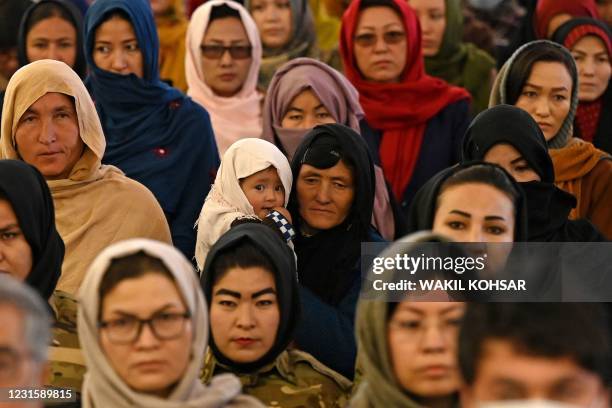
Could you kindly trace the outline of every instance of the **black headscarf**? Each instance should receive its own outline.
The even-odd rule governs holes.
[[[593,144],[598,148],[612,154],[612,136],[611,132],[612,126],[612,81],[610,81],[606,90],[601,97],[602,101],[601,111],[599,115],[599,120],[596,132],[593,138]],[[577,27],[584,26],[595,26],[605,33],[612,39],[612,34],[609,27],[603,22],[599,20],[590,18],[572,18],[557,29],[554,34],[552,40],[567,47],[567,41],[568,37]],[[580,136],[579,132],[580,128],[574,123],[575,136]],[[601,35],[595,34],[599,37]]]
[[[75,28],[76,34],[76,53],[75,64],[73,69],[83,80],[86,75],[86,66],[83,42],[83,18],[79,9],[72,3],[66,0],[40,0],[29,7],[26,11],[21,20],[18,37],[18,57],[20,66],[24,66],[31,62],[27,57],[27,29],[33,27],[28,27],[30,17],[35,10],[42,5],[52,3],[65,10],[71,19],[70,23]]]
[[[256,361],[249,363],[238,363],[231,360],[222,354],[214,342],[213,335],[209,339],[209,344],[217,360],[222,364],[242,373],[251,373],[272,362],[285,350],[293,339],[294,332],[300,317],[300,302],[294,253],[281,238],[271,227],[258,223],[245,223],[233,227],[219,238],[208,254],[201,279],[201,285],[206,299],[210,302],[212,298],[212,291],[215,278],[211,272],[211,265],[220,253],[247,241],[260,250],[270,261],[274,267],[273,273],[275,278],[276,292],[280,314],[279,325],[274,344],[266,354]]]
[[[294,241],[298,262],[298,271],[300,283],[311,290],[325,302],[332,305],[339,303],[359,276],[354,273],[360,257],[361,243],[369,240],[373,207],[375,186],[373,163],[366,144],[359,134],[347,126],[336,124],[318,125],[310,131],[295,153],[291,165],[294,179],[293,188],[288,206],[296,226],[298,233]],[[348,163],[353,172],[354,188],[354,197],[350,212],[343,223],[328,230],[318,231],[314,236],[306,237],[300,232],[303,221],[300,217],[297,190],[298,178],[303,163],[322,169],[333,167],[340,159]]]
[[[462,163],[446,169],[440,172],[433,177],[424,185],[418,191],[409,210],[408,217],[408,227],[409,233],[426,230],[432,230],[435,216],[440,188],[447,179],[459,171],[475,165],[481,165],[495,167],[502,171],[513,185],[519,194],[515,210],[515,227],[514,242],[522,242],[527,241],[527,210],[525,197],[519,184],[501,167],[491,163],[474,161]]]
[[[574,196],[556,187],[553,164],[548,152],[546,141],[540,128],[531,116],[522,109],[509,105],[498,105],[480,113],[472,122],[465,135],[463,147],[463,161],[483,160],[487,152],[495,145],[505,143],[513,146],[539,176],[541,181],[519,183],[525,193],[527,206],[529,241],[550,242],[573,242],[600,241],[604,239],[588,220],[568,221],[570,210],[576,206],[576,200]]]
[[[60,275],[64,254],[64,243],[56,229],[53,201],[46,181],[37,169],[23,161],[13,160],[0,160],[0,192],[6,196],[16,215],[21,230],[32,250],[32,268],[25,282],[32,287],[46,300],[52,295]]]

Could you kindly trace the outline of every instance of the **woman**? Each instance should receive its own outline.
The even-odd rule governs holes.
[[[538,0],[534,18],[534,26],[536,35],[538,39],[552,38],[557,28],[569,20],[576,17],[588,17],[598,19],[599,16],[596,4],[594,0]]]
[[[297,58],[288,62],[277,70],[269,86],[264,107],[264,121],[262,138],[276,144],[284,153],[291,160],[297,148],[311,128],[319,124],[332,123],[341,123],[360,133],[360,123],[364,114],[358,100],[358,93],[346,78],[337,71],[322,62],[308,58]],[[403,228],[401,214],[396,203],[391,201],[381,166],[375,166],[376,186],[373,220],[373,224],[384,238],[392,240],[398,230],[400,234]]]
[[[187,92],[187,84],[185,74],[185,38],[188,25],[188,21],[185,14],[185,9],[184,1],[180,0],[164,0],[162,1],[150,0],[151,6],[155,19],[160,44],[160,78],[168,82],[176,88],[184,92]]]
[[[468,125],[469,95],[464,89],[450,86],[443,81],[426,75],[421,50],[422,45],[418,20],[413,10],[403,0],[365,0],[352,2],[344,15],[340,43],[340,48],[347,77],[359,92],[361,105],[364,109],[367,126],[362,122],[362,134],[368,143],[376,164],[381,166],[397,201],[401,203],[402,211],[406,211],[417,189],[439,171],[459,161],[460,143],[461,137]]]
[[[19,41],[18,48],[18,54],[20,67],[41,59],[53,59],[61,61],[70,66],[83,79],[86,75],[86,65],[83,47],[82,15],[72,2],[65,0],[42,0],[31,5],[22,18],[18,36]]]
[[[43,299],[50,299],[61,273],[61,267],[64,256],[64,244],[55,226],[55,216],[51,194],[44,178],[35,167],[18,160],[0,160],[0,226],[3,236],[0,246],[2,254],[1,270],[33,287]]]
[[[0,226],[3,236],[0,246],[1,260],[0,269],[19,280],[24,281],[38,292],[42,299],[48,300],[52,309],[54,320],[52,331],[53,343],[49,348],[49,375],[45,380],[45,384],[55,387],[71,388],[75,393],[80,392],[82,378],[85,371],[84,362],[80,353],[76,327],[76,301],[69,293],[54,290],[60,276],[65,249],[64,244],[55,226],[55,216],[51,193],[43,175],[34,167],[19,160],[0,160]]]
[[[86,74],[86,67],[82,43],[82,15],[69,0],[43,0],[30,5],[25,11],[21,20],[17,37],[17,55],[19,66],[23,66],[32,61],[43,59],[53,59],[61,61],[73,68],[82,79]],[[0,118],[5,93],[3,89],[0,93]]]
[[[527,213],[524,195],[515,180],[499,166],[487,163],[473,162],[458,165],[440,172],[419,190],[411,207],[408,221],[411,232],[430,230],[447,236],[459,242],[522,242],[527,240]],[[454,216],[453,209],[459,209],[462,214],[455,214],[460,218],[452,222],[446,218]],[[447,189],[453,194],[443,195]]]
[[[451,408],[458,406],[458,394],[461,383],[457,359],[458,351],[457,346],[459,326],[466,306],[461,302],[438,301],[428,302],[407,300],[393,301],[393,295],[379,293],[377,300],[359,301],[356,322],[356,334],[359,346],[357,369],[362,375],[350,403],[350,407],[400,407],[404,408],[435,407]],[[421,253],[420,242],[439,242],[439,236],[431,233],[420,233],[405,237],[399,242],[387,248],[383,254],[392,254],[400,256],[413,253]]]
[[[540,128],[527,112],[510,105],[500,105],[489,109],[476,117],[468,129],[464,140],[463,159],[467,161],[480,160],[500,165],[520,184],[525,194],[527,206],[529,241],[560,242],[575,242],[606,241],[597,230],[588,220],[568,220],[569,213],[576,204],[576,199],[570,194],[554,186],[554,173],[553,164],[548,153],[546,141]]]
[[[262,96],[256,89],[259,69],[261,61],[261,44],[256,25],[246,10],[235,1],[223,0],[209,1],[197,9],[191,18],[187,35],[187,55],[186,60],[187,80],[189,88],[188,95],[205,108],[210,114],[220,158],[231,144],[242,138],[253,138],[261,136],[261,102]]]
[[[241,383],[233,376],[227,375],[214,378],[209,387],[202,386],[198,378],[208,338],[208,318],[205,301],[190,262],[178,251],[169,245],[149,240],[136,239],[120,242],[103,250],[92,264],[79,294],[78,330],[88,368],[83,387],[83,407],[90,407],[244,407],[261,407],[253,398],[240,395]]]
[[[261,89],[266,89],[277,68],[286,62],[299,57],[308,57],[318,59],[320,55],[317,42],[314,23],[308,0],[249,0],[244,2],[246,9],[250,12],[257,26],[263,47],[263,59],[261,65],[258,84]]]
[[[105,138],[95,107],[83,83],[76,73],[64,63],[52,60],[41,60],[29,64],[18,71],[11,79],[6,95],[0,143],[0,154],[1,158],[20,159],[36,167],[47,180],[54,202],[57,229],[66,245],[66,253],[57,289],[73,294],[78,289],[88,266],[100,250],[111,243],[128,238],[143,237],[171,242],[168,225],[158,202],[146,187],[128,178],[118,168],[100,164],[105,150]]]
[[[462,42],[463,34],[463,14],[460,0],[409,0],[409,5],[415,9],[422,30],[423,52],[425,59],[425,67],[428,74],[443,79],[451,84],[463,87],[469,91],[472,97],[472,114],[476,115],[487,107],[489,94],[496,74],[496,61],[486,52],[470,43]]]
[[[85,52],[90,73],[87,83],[97,108],[108,144],[104,162],[118,167],[130,177],[142,183],[151,190],[161,205],[170,226],[173,242],[190,260],[195,246],[195,232],[193,227],[213,179],[219,162],[216,146],[208,115],[199,105],[176,89],[160,82],[158,64],[158,40],[151,8],[146,0],[107,0],[94,2],[87,12],[85,24]]]
[[[343,377],[320,363],[309,354],[288,347],[300,318],[300,303],[294,254],[273,229],[257,223],[248,223],[234,227],[220,238],[210,252],[202,278],[202,287],[206,298],[210,300],[209,310],[211,331],[210,346],[204,369],[203,382],[208,383],[212,375],[230,371],[239,376],[245,385],[244,392],[259,399],[267,406],[276,405],[291,407],[345,406],[351,383]]]
[[[370,226],[374,195],[374,177],[372,160],[362,139],[350,128],[336,124],[325,124],[314,128],[299,147],[292,160],[293,188],[289,203],[289,207],[297,232],[294,242],[297,257],[303,318],[296,332],[296,343],[299,348],[311,354],[324,364],[349,378],[353,377],[355,354],[355,344],[352,332],[355,308],[360,288],[360,263],[361,241],[383,241]]]
[[[505,104],[514,105],[528,112],[541,128],[547,142],[555,173],[555,184],[563,190],[575,196],[578,204],[570,213],[570,219],[587,219],[593,223],[607,239],[612,239],[612,212],[609,205],[612,199],[612,162],[608,154],[595,148],[592,144],[573,137],[573,124],[578,102],[578,75],[576,65],[572,56],[564,47],[546,40],[542,40],[529,43],[518,49],[502,68],[492,91],[490,105]]]
[[[579,103],[574,124],[575,136],[592,143],[598,148],[612,154],[612,137],[609,132],[612,127],[612,89],[609,85],[612,72],[612,66],[611,62],[612,54],[611,34],[609,29],[604,23],[593,19],[582,18],[580,19],[573,19],[562,25],[555,33],[553,40],[563,45],[572,52],[578,69],[580,87],[578,93]]]

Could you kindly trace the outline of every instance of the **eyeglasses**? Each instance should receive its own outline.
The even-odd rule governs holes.
[[[365,33],[355,36],[354,40],[357,45],[364,47],[370,47],[376,44],[378,40],[378,36],[373,33]],[[389,45],[397,44],[404,40],[406,36],[405,32],[399,31],[389,31],[384,33],[382,37],[384,42]]]
[[[184,313],[163,313],[155,315],[148,319],[140,319],[134,316],[127,316],[112,320],[99,322],[98,326],[106,331],[108,338],[112,343],[119,344],[129,344],[133,343],[140,337],[144,325],[148,325],[155,337],[160,340],[171,340],[180,337],[184,330],[184,324],[185,320],[191,317],[189,311]]]
[[[210,59],[219,59],[224,55],[226,51],[229,51],[230,55],[233,59],[246,59],[251,57],[252,46],[238,45],[227,46],[219,45],[201,45],[200,49],[204,57]]]

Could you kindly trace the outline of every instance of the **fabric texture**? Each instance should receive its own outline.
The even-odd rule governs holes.
[[[57,228],[66,246],[66,253],[57,289],[72,293],[76,292],[91,261],[104,248],[113,242],[136,237],[150,238],[170,243],[171,239],[167,223],[159,204],[147,188],[127,177],[117,167],[100,164],[105,150],[105,138],[95,107],[83,83],[76,73],[61,61],[42,60],[31,63],[22,68],[13,76],[7,89],[2,118],[2,136],[0,140],[0,158],[20,159],[14,137],[19,120],[26,110],[42,96],[50,92],[57,92],[74,98],[80,136],[85,146],[83,153],[66,179],[47,180],[54,202]],[[45,82],[38,79],[45,78]]]
[[[612,86],[608,85],[607,89],[601,97],[594,101],[580,101],[576,112],[575,135],[586,141],[591,142],[598,148],[612,154],[612,135],[610,129],[612,129]],[[594,35],[603,42],[608,51],[608,57],[612,58],[611,32],[607,25],[601,21],[588,18],[575,18],[560,26],[555,32],[553,40],[571,50],[576,43],[587,35]]]
[[[185,64],[188,87],[188,95],[205,108],[210,115],[220,156],[236,141],[244,138],[261,136],[261,104],[262,96],[257,89],[258,75],[262,57],[262,48],[257,26],[245,8],[235,1],[225,0],[210,0],[196,10],[191,18],[187,35],[187,52]],[[205,33],[209,24],[210,15],[213,8],[222,5],[226,5],[238,12],[251,46],[251,64],[245,81],[241,89],[236,95],[229,97],[223,97],[216,94],[205,82],[204,73],[202,69],[202,54],[200,48]]]
[[[54,207],[50,191],[45,180],[38,170],[30,165],[18,160],[0,160],[0,192],[9,202],[16,216],[20,229],[29,245],[32,252],[32,267],[26,279],[26,283],[37,291],[43,300],[50,299],[60,276],[65,249],[64,244],[56,228]]]
[[[263,130],[262,138],[276,144],[291,161],[295,151],[303,140],[310,129],[290,129],[282,128],[282,120],[289,108],[293,99],[305,90],[311,90],[319,99],[336,122],[348,126],[360,134],[360,121],[365,116],[359,103],[357,90],[353,86],[342,74],[322,62],[308,58],[297,58],[288,62],[278,69],[270,84],[264,105]],[[375,166],[376,184],[373,219],[373,224],[386,239],[392,240],[395,234],[392,206],[381,166]]]
[[[575,61],[567,49],[560,45],[547,40],[537,40],[528,43],[517,49],[500,70],[493,87],[489,101],[489,107],[501,104],[513,104],[517,101],[511,101],[507,98],[509,77],[512,75],[512,69],[517,58],[526,51],[532,48],[545,46],[550,47],[555,47],[569,56],[571,61]],[[561,127],[555,136],[547,142],[550,149],[558,149],[565,146],[573,135],[573,124],[578,104],[578,90],[576,85],[572,89],[570,110]],[[578,83],[578,79],[576,75],[571,80],[574,85]]]
[[[219,350],[212,337],[209,340],[209,344],[217,361],[238,373],[256,373],[263,367],[275,361],[281,353],[285,351],[292,340],[295,328],[300,319],[300,302],[298,288],[296,264],[293,252],[283,241],[273,229],[260,223],[245,223],[232,228],[217,241],[210,251],[201,279],[201,283],[204,294],[207,299],[213,299],[213,288],[216,278],[215,273],[223,273],[227,271],[213,271],[212,267],[217,255],[223,252],[243,243],[248,243],[256,247],[263,255],[267,257],[274,268],[271,272],[274,276],[279,313],[279,324],[275,340],[269,351],[256,361],[245,363],[241,363],[233,361]]]
[[[538,0],[534,17],[534,25],[536,34],[538,38],[543,39],[548,37],[547,33],[550,22],[554,17],[560,14],[568,14],[573,17],[589,17],[598,19],[599,15],[596,4],[594,0]]]
[[[525,182],[519,183],[525,194],[528,220],[528,240],[542,242],[573,242],[598,241],[602,238],[598,231],[586,220],[569,221],[569,213],[576,205],[575,197],[554,185],[555,178],[553,163],[548,153],[546,142],[542,131],[528,113],[519,108],[509,105],[498,105],[483,112],[476,117],[465,135],[463,153],[463,161],[484,160],[486,154],[494,146],[503,143],[513,146],[528,164],[540,177],[540,181]]]
[[[466,90],[448,85],[445,81],[426,75],[421,48],[421,30],[415,13],[405,1],[393,0],[395,7],[401,11],[401,18],[406,30],[407,52],[406,66],[398,83],[383,84],[371,82],[361,76],[354,55],[354,36],[360,11],[360,0],[352,1],[343,17],[340,42],[340,50],[347,78],[357,89],[360,95],[360,101],[369,124],[383,131],[383,138],[380,148],[381,163],[386,177],[391,185],[396,198],[400,201],[406,187],[410,181],[418,158],[428,120],[434,116],[451,103],[470,97]]]
[[[79,76],[84,79],[86,75],[86,65],[83,44],[83,17],[79,9],[70,0],[41,0],[31,5],[26,11],[21,20],[18,36],[18,57],[20,66],[26,65],[30,62],[27,56],[27,36],[26,27],[33,12],[42,5],[47,4],[54,4],[63,9],[71,16],[71,24],[74,28],[76,32],[76,57],[74,66],[72,67]]]
[[[203,270],[209,250],[224,233],[229,230],[232,222],[236,219],[242,217],[249,217],[258,218],[240,186],[240,180],[260,171],[272,166],[276,169],[285,191],[285,199],[284,206],[287,206],[292,185],[292,178],[291,169],[287,160],[277,147],[271,143],[257,138],[247,138],[235,142],[226,152],[223,158],[214,183],[201,211],[197,226],[197,242],[195,250],[197,264],[199,270]]]
[[[470,43],[462,42],[463,34],[463,22],[464,18],[460,0],[446,0],[446,26],[440,49],[436,55],[425,57],[425,68],[427,73],[432,76],[441,78],[451,84],[463,87],[468,90],[472,97],[472,113],[476,114],[487,108],[489,96],[493,78],[492,73],[496,66],[496,60],[485,51]]]
[[[515,227],[514,242],[524,242],[528,240],[528,219],[526,199],[519,184],[508,174],[500,167],[494,164],[476,161],[460,163],[459,164],[442,171],[435,176],[420,189],[416,195],[413,203],[410,208],[408,216],[408,231],[411,233],[421,231],[428,231],[432,230],[441,186],[447,179],[459,171],[466,168],[476,165],[492,166],[497,168],[506,173],[508,178],[519,192],[519,198],[515,210]]]
[[[196,276],[190,263],[179,251],[168,245],[150,240],[134,239],[117,243],[107,248],[98,255],[90,267],[85,281],[79,293],[78,331],[88,369],[83,386],[83,407],[145,407],[149,408],[182,407],[261,407],[261,404],[252,398],[240,395],[241,389],[240,383],[235,376],[227,375],[216,377],[208,387],[201,384],[198,378],[208,338],[208,316],[206,302],[200,290]],[[161,260],[170,272],[191,316],[194,337],[191,346],[192,358],[182,378],[166,400],[134,391],[122,380],[112,367],[99,343],[98,319],[101,302],[99,295],[100,285],[105,274],[114,259],[134,254],[141,251]]]
[[[316,408],[341,407],[346,407],[352,383],[344,377],[321,363],[308,353],[295,349],[287,349],[280,354],[274,362],[253,373],[235,373],[241,381],[243,386],[243,392],[258,399],[267,406]],[[205,384],[210,381],[211,376],[233,371],[230,367],[220,364],[209,349],[207,354],[201,379]]]
[[[278,67],[291,60],[300,57],[309,57],[317,59],[319,54],[315,29],[315,24],[308,0],[289,0],[291,8],[292,20],[292,31],[288,43],[282,47],[277,49],[269,48],[263,45],[263,57],[260,69],[258,84],[263,89],[267,89],[269,83]],[[245,9],[250,10],[251,4],[250,0],[244,0]]]
[[[145,0],[107,0],[95,2],[88,10],[85,24],[86,56],[90,73],[87,83],[97,108],[107,141],[107,149],[103,161],[121,168],[128,176],[142,183],[152,191],[166,214],[174,243],[188,258],[192,258],[195,245],[195,232],[193,227],[213,179],[219,163],[216,144],[209,117],[205,110],[179,91],[160,81],[158,64],[159,58],[159,45],[155,24],[149,3]],[[93,60],[93,48],[96,30],[108,13],[118,9],[129,15],[143,58],[143,79],[132,74],[122,75],[103,70],[96,66]]]
[[[183,92],[187,92],[187,84],[185,70],[185,58],[186,52],[185,41],[188,23],[185,13],[183,0],[172,0],[170,8],[166,14],[155,17],[160,49],[160,77],[164,80],[170,80],[172,85]]]

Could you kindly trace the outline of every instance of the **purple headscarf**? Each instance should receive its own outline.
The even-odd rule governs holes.
[[[290,160],[309,129],[285,129],[281,128],[281,122],[291,103],[295,97],[303,91],[309,89],[319,98],[336,122],[350,127],[360,134],[359,120],[365,116],[359,102],[358,92],[350,82],[340,73],[322,62],[308,58],[296,58],[286,63],[277,70],[268,88],[263,113],[263,131],[262,138],[275,144],[284,151]]]

